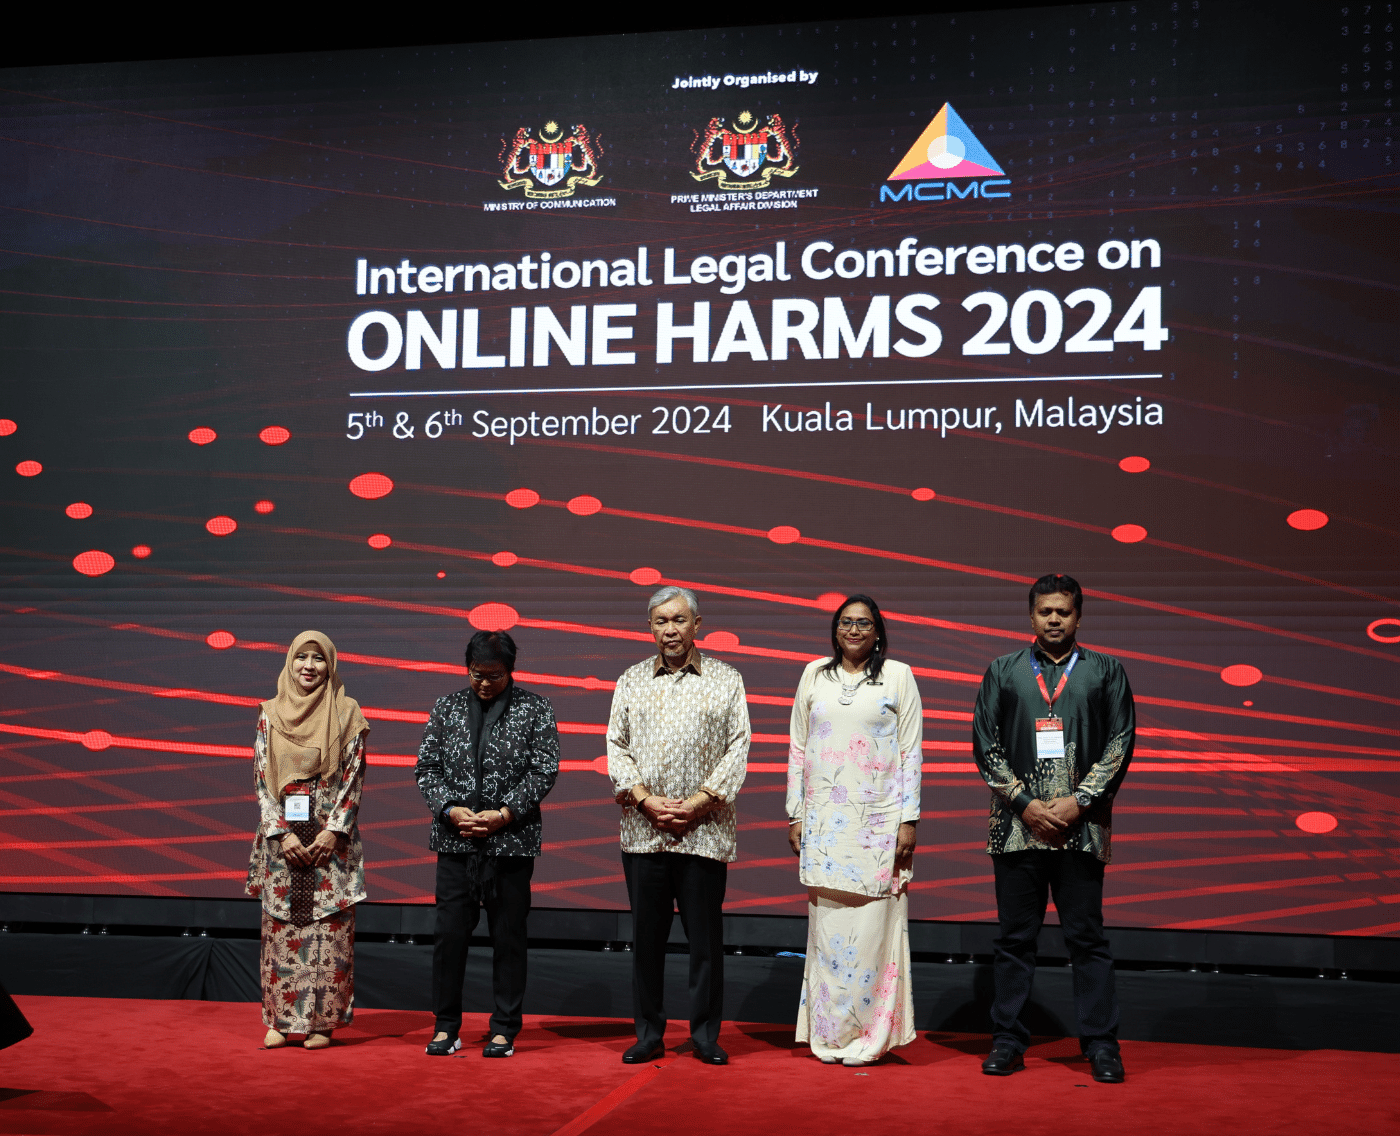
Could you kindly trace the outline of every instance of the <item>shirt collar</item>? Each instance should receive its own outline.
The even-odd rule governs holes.
[[[1059,667],[1067,665],[1070,658],[1076,650],[1082,651],[1077,641],[1067,654],[1058,662],[1053,661],[1036,640],[1032,645],[1031,649],[1036,658],[1044,665]]]
[[[653,677],[658,677],[664,673],[678,673],[689,671],[698,676],[702,675],[702,657],[698,649],[692,644],[690,651],[683,664],[672,672],[668,672],[663,654],[659,652],[654,661],[653,668]]]

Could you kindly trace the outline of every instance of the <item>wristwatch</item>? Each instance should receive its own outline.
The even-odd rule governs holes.
[[[1088,809],[1092,803],[1092,797],[1087,792],[1080,790],[1076,790],[1073,795],[1076,802],[1082,809]]]

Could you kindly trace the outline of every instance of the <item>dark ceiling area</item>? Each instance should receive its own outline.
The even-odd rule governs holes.
[[[511,5],[450,8],[412,18],[392,21],[385,13],[359,17],[319,6],[289,16],[284,10],[243,8],[222,12],[212,21],[191,22],[185,10],[172,8],[161,27],[157,16],[134,19],[130,8],[86,11],[80,20],[71,12],[54,8],[51,16],[36,15],[35,21],[0,44],[0,68],[126,61],[406,47],[410,46],[669,31],[721,26],[738,27],[888,16],[892,19],[973,11],[1017,10],[1057,6],[1047,0],[1013,3],[980,0],[928,0],[919,4],[893,2],[865,7],[854,3],[805,5],[797,9],[757,7],[723,10],[687,8],[684,12],[660,4],[652,11],[619,7],[611,9],[561,7],[524,20]]]

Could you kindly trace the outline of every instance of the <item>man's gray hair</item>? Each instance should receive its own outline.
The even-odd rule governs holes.
[[[696,593],[689,589],[675,586],[666,586],[661,588],[652,595],[648,603],[647,615],[649,620],[654,609],[678,597],[684,598],[694,618],[699,616],[699,602]]]

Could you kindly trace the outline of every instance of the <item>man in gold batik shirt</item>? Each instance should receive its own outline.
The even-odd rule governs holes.
[[[717,1043],[722,1011],[723,981],[722,909],[729,863],[737,859],[735,798],[744,781],[751,732],[742,677],[734,667],[699,652],[693,643],[701,621],[696,595],[687,589],[664,587],[650,598],[647,621],[659,653],[629,668],[617,681],[608,730],[608,767],[621,809],[621,850],[633,921],[633,990],[637,1043],[623,1054],[624,1063],[646,1063],[661,1052],[666,1020],[663,997],[666,944],[677,906],[690,946],[690,1030],[697,1057],[710,1064],[727,1064],[727,1056]]]

